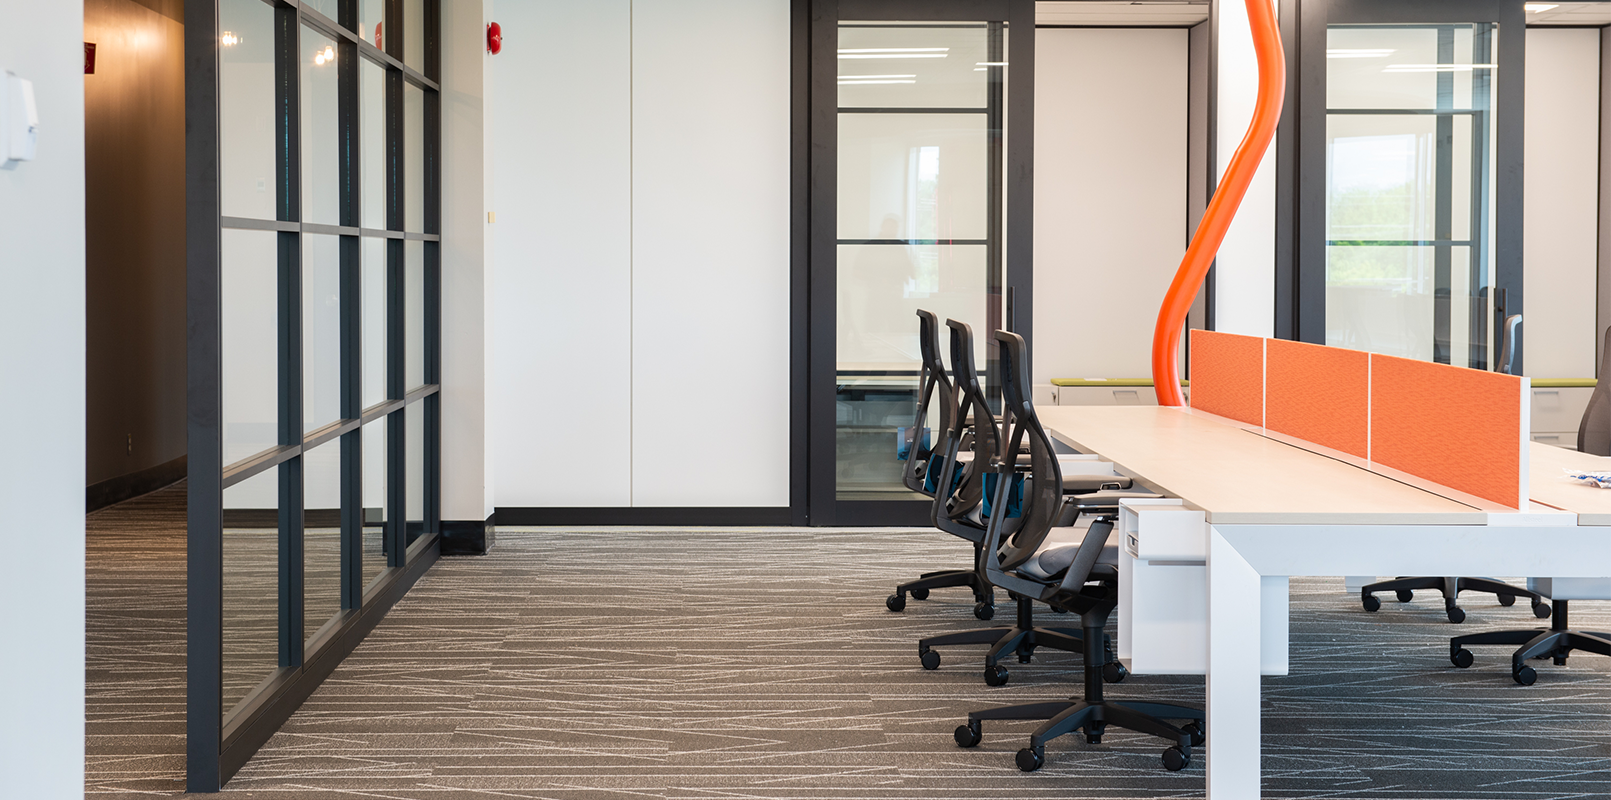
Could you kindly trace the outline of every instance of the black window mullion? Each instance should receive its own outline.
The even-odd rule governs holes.
[[[1434,158],[1434,240],[1447,243],[1452,237],[1453,117],[1444,113],[1436,115]],[[1452,248],[1446,244],[1435,244],[1434,249],[1433,362],[1452,364]],[[1436,75],[1436,108],[1441,112],[1453,109],[1453,73],[1440,70]],[[1454,26],[1440,26],[1437,30],[1438,64],[1452,64],[1454,60]]]
[[[338,39],[338,124],[340,128],[339,172],[341,225],[348,227],[360,227],[362,211],[361,138],[362,102],[358,45],[349,39]],[[340,415],[345,420],[359,419],[362,409],[362,251],[360,236],[344,235],[339,239],[340,333]],[[341,609],[361,609],[363,589],[362,504],[362,430],[354,430],[341,436],[340,503]],[[341,26],[357,30],[358,0],[341,0],[337,11]]]
[[[433,81],[440,83],[440,0],[423,0],[423,18],[424,30],[409,34],[423,37],[424,69],[424,76]]]
[[[278,254],[278,367],[279,444],[300,447],[303,433],[302,292],[302,265],[300,233],[283,231],[276,234]],[[301,26],[299,8],[280,7],[275,10],[276,38],[276,96],[278,132],[276,154],[279,214],[281,220],[299,223],[301,207],[300,118],[300,74]],[[296,456],[279,467],[278,560],[279,594],[279,665],[283,668],[301,666],[303,653],[303,460]]]
[[[987,74],[987,235],[986,332],[1002,329],[1002,309],[1005,286],[1003,264],[1002,215],[1004,206],[1003,185],[1005,70],[999,66],[989,66]],[[986,373],[986,386],[989,401],[999,413],[1001,379],[998,348],[987,346]],[[999,21],[987,22],[987,45],[988,61],[995,65],[1005,61],[1005,24]]]

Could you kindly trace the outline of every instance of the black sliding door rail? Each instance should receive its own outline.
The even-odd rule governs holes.
[[[199,0],[185,4],[186,116],[188,540],[187,569],[187,790],[215,793],[234,775],[435,561],[440,547],[441,191],[440,0],[386,0],[382,22],[384,50],[359,35],[359,0],[338,0],[336,20],[297,0]],[[274,349],[275,446],[225,464],[224,334],[231,309],[224,305],[224,231],[259,231],[274,241]],[[270,10],[273,32],[274,219],[249,218],[224,214],[223,187],[225,146],[221,90],[225,9],[254,7],[259,1]],[[225,708],[225,536],[224,491],[275,470],[275,557],[263,559],[274,564],[275,653],[244,698]],[[339,349],[339,418],[305,431],[304,382],[306,236],[335,238],[338,330],[333,340],[313,343]],[[337,188],[338,224],[304,220],[303,36],[315,32],[334,40],[335,102],[336,170],[325,179]],[[308,619],[305,599],[306,455],[323,446],[339,448],[339,611],[329,619]],[[364,405],[364,247],[365,239],[383,241],[386,357],[383,399]],[[363,227],[362,133],[365,89],[383,93],[385,229]],[[383,424],[386,448],[383,565],[364,569],[364,503],[364,438]],[[369,87],[360,80],[361,63],[384,70],[382,85]],[[419,67],[405,63],[404,44],[415,37],[421,43]],[[406,86],[421,96],[419,116],[406,118]],[[423,30],[410,30],[407,18],[416,5]],[[417,352],[423,375],[407,373]],[[410,195],[411,176],[423,190]],[[243,517],[267,517],[252,507]]]

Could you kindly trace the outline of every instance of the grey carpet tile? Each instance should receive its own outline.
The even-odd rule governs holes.
[[[975,707],[1059,699],[1078,690],[1079,658],[1043,648],[1000,689],[982,685],[980,647],[945,647],[940,671],[918,668],[914,642],[923,635],[977,627],[966,591],[946,589],[896,615],[883,610],[883,598],[898,579],[967,560],[966,545],[929,530],[592,528],[503,530],[491,555],[440,561],[231,783],[226,795],[297,799],[614,798],[821,800],[876,798],[1179,798],[1203,795],[1203,761],[1178,774],[1160,768],[1161,741],[1117,730],[1091,746],[1075,735],[1051,744],[1045,769],[1026,776],[1011,762],[1034,723],[996,723],[975,750],[957,749],[949,732]],[[1448,625],[1434,597],[1365,614],[1336,579],[1292,581],[1292,675],[1264,680],[1266,796],[1276,798],[1535,800],[1611,796],[1611,659],[1579,654],[1563,668],[1540,662],[1537,686],[1517,687],[1508,676],[1508,649],[1484,648],[1469,671],[1448,666],[1447,636],[1487,628],[1536,626],[1525,606],[1501,608],[1489,596],[1467,595],[1465,624]],[[174,796],[183,784],[183,495],[171,491],[91,515],[88,794]],[[1137,676],[1109,689],[1110,696],[1201,703],[1202,678]],[[1579,627],[1611,629],[1611,604],[1584,603],[1572,611]],[[1071,625],[1075,620],[1042,611],[1041,623]]]

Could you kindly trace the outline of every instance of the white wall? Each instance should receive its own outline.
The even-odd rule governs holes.
[[[490,285],[486,263],[488,227],[486,213],[487,199],[484,84],[486,61],[484,25],[488,18],[482,1],[461,1],[442,6],[442,47],[443,211],[442,272],[443,308],[442,411],[442,519],[462,521],[485,520],[493,511],[490,455],[487,441],[486,412]]]
[[[1214,328],[1219,331],[1267,337],[1274,335],[1275,179],[1277,146],[1272,141],[1218,253],[1215,269]],[[1218,28],[1215,163],[1216,174],[1223,176],[1237,147],[1245,135],[1257,100],[1258,70],[1246,8],[1241,2],[1214,3]]]
[[[1522,340],[1526,375],[1538,378],[1593,378],[1596,367],[1596,288],[1598,275],[1600,30],[1532,28],[1527,29],[1524,220],[1524,276],[1526,291]]]
[[[6,797],[58,800],[83,797],[84,751],[85,543],[84,539],[85,419],[85,219],[83,31],[83,3],[6,1],[0,4],[0,66],[34,82],[41,127],[37,159],[0,174],[0,281],[10,299],[0,320],[0,372],[13,390],[0,395],[0,438],[9,457],[0,460],[0,505],[7,523],[0,532],[0,635],[9,656],[0,659],[0,686],[6,687],[0,706],[0,784]]]
[[[787,504],[789,402],[789,0],[606,0],[584,3],[544,1],[500,4],[496,16],[509,37],[507,47],[489,66],[494,226],[491,397],[496,503],[500,506],[781,506]]]
[[[1184,29],[1039,29],[1036,42],[1035,193],[1035,346],[1033,374],[1043,383],[1053,378],[1133,378],[1150,376],[1151,342],[1158,309],[1187,245],[1188,32]]]

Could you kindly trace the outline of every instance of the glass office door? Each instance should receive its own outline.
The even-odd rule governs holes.
[[[1521,87],[1525,65],[1521,5],[1492,0],[1453,4],[1421,0],[1305,0],[1301,22],[1300,85],[1323,88],[1323,102],[1301,103],[1298,109],[1298,329],[1303,340],[1480,369],[1492,369],[1504,317],[1522,312],[1521,237]]]
[[[925,523],[930,501],[902,485],[903,464],[896,455],[899,431],[913,424],[921,369],[916,309],[968,323],[975,332],[974,355],[982,383],[996,390],[989,332],[1014,326],[1010,306],[1028,307],[1017,295],[1007,257],[1023,255],[1011,265],[1027,272],[1028,238],[1009,248],[1009,198],[1029,183],[1028,105],[1014,105],[1013,75],[1031,89],[1033,2],[819,3],[812,33],[812,104],[824,124],[813,127],[812,306],[813,349],[810,520],[813,524]],[[1023,127],[1023,136],[1009,140],[1010,123]],[[823,155],[831,147],[831,182]],[[1012,208],[1028,218],[1027,201]]]

